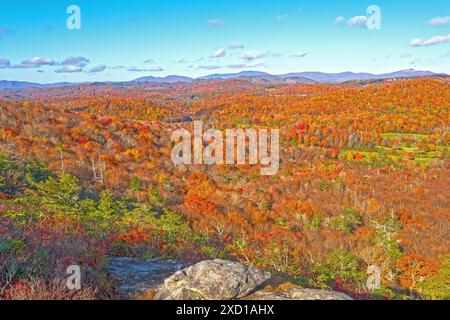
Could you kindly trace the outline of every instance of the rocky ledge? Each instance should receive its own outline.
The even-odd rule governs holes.
[[[142,260],[133,258],[122,257],[118,258],[111,258],[107,268],[107,272],[115,287],[115,290],[119,298],[124,299],[134,299],[146,294],[157,286],[164,282],[164,280],[173,274],[187,266],[186,264],[180,263],[172,260],[166,261],[155,259]]]
[[[353,300],[348,295],[338,292],[303,288],[285,281],[274,280],[270,273],[235,262],[222,260],[203,261],[197,264],[189,266],[175,261],[165,261],[157,259],[143,260],[128,258],[112,258],[107,269],[109,276],[114,284],[117,295],[122,299],[186,300],[231,300],[235,299],[256,300]]]

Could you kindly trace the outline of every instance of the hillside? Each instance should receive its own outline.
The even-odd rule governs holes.
[[[35,294],[51,294],[59,298],[111,298],[101,280],[108,257],[171,258],[191,264],[208,259],[234,260],[291,279],[301,286],[342,291],[356,298],[427,299],[448,297],[446,274],[449,268],[450,206],[448,195],[450,137],[448,129],[450,90],[448,77],[426,78],[390,82],[329,84],[311,83],[269,83],[247,79],[218,79],[168,83],[86,84],[68,87],[4,89],[0,94],[0,260],[8,263],[0,265],[0,298],[18,298]],[[194,120],[202,120],[206,128],[277,128],[281,130],[280,171],[275,176],[259,176],[259,165],[174,165],[171,159],[173,130],[182,128],[192,132]],[[80,264],[87,272],[88,286],[73,295],[53,287],[68,264]],[[375,291],[367,287],[371,265],[380,270],[380,285]],[[20,272],[10,272],[12,264],[19,266]]]

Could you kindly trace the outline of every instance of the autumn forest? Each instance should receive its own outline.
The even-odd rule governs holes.
[[[0,299],[29,299],[33,298],[76,299],[114,298],[114,293],[102,270],[110,256],[157,257],[194,262],[215,258],[235,260],[278,274],[302,286],[335,289],[360,299],[449,299],[450,248],[449,157],[450,153],[449,114],[450,88],[448,76],[427,78],[335,84],[282,84],[256,83],[240,79],[200,81],[190,83],[117,85],[95,84],[53,88],[3,89],[0,95]],[[258,165],[174,165],[171,160],[171,133],[178,128],[192,129],[193,120],[201,120],[208,128],[280,128],[280,171],[274,176],[260,176]],[[77,291],[69,292],[62,283],[67,265],[78,264],[87,272],[88,285]],[[380,283],[375,289],[367,286],[374,269],[379,271]]]

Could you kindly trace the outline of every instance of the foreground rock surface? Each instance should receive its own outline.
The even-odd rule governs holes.
[[[173,261],[165,261],[157,259],[144,260],[129,258],[112,258],[107,269],[109,275],[115,286],[115,291],[121,299],[187,300],[229,300],[234,299],[257,300],[353,300],[350,296],[339,292],[301,288],[283,280],[271,278],[271,274],[236,262],[221,260],[204,261],[191,266]]]
[[[248,295],[265,282],[271,278],[271,274],[239,263],[216,259],[218,260],[204,261],[176,273],[165,280],[163,285],[158,288],[154,296],[155,300],[228,300],[241,298]]]
[[[252,295],[248,297],[248,300],[353,300],[351,297],[343,293],[318,289],[298,288],[294,288],[286,292],[275,292],[259,291]]]
[[[122,257],[120,258],[111,258],[107,270],[108,274],[115,284],[115,290],[120,299],[135,299],[142,295],[146,294],[150,290],[164,281],[168,277],[187,266],[188,265],[174,261],[165,261],[157,259],[142,260],[132,258]]]

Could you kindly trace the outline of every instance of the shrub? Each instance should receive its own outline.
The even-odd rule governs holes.
[[[358,211],[352,208],[345,207],[339,216],[332,219],[329,224],[331,228],[338,230],[344,233],[351,233],[357,229],[361,224],[361,217]]]
[[[423,257],[417,254],[411,254],[404,257],[397,261],[397,268],[399,269],[400,273],[399,279],[402,286],[407,288],[412,291],[421,283],[422,283],[437,272],[437,261]]]
[[[376,230],[375,244],[380,247],[384,249],[386,253],[394,262],[402,256],[400,248],[400,244],[396,237],[397,231],[401,229],[402,225],[400,221],[397,217],[392,210],[382,222],[377,222],[371,223]]]
[[[35,198],[37,203],[41,204],[44,208],[53,213],[63,212],[66,213],[79,213],[80,204],[79,201],[81,189],[77,178],[69,174],[61,173],[56,177],[50,177],[46,180],[34,184],[35,189],[29,191],[32,198]]]
[[[418,285],[417,290],[420,293],[424,296],[429,299],[450,300],[450,254],[446,254],[439,257],[439,261],[441,265],[438,273],[428,278],[423,282]]]
[[[317,230],[321,228],[322,224],[322,220],[321,216],[317,215],[314,215],[311,219],[309,223],[309,225],[310,229],[315,230]]]
[[[365,278],[365,274],[359,270],[359,261],[357,257],[353,255],[345,249],[337,249],[331,253],[324,262],[315,264],[310,271],[315,275],[313,284],[321,287],[328,288],[331,286],[336,285],[336,282],[342,282],[346,285],[354,287],[362,287]]]

